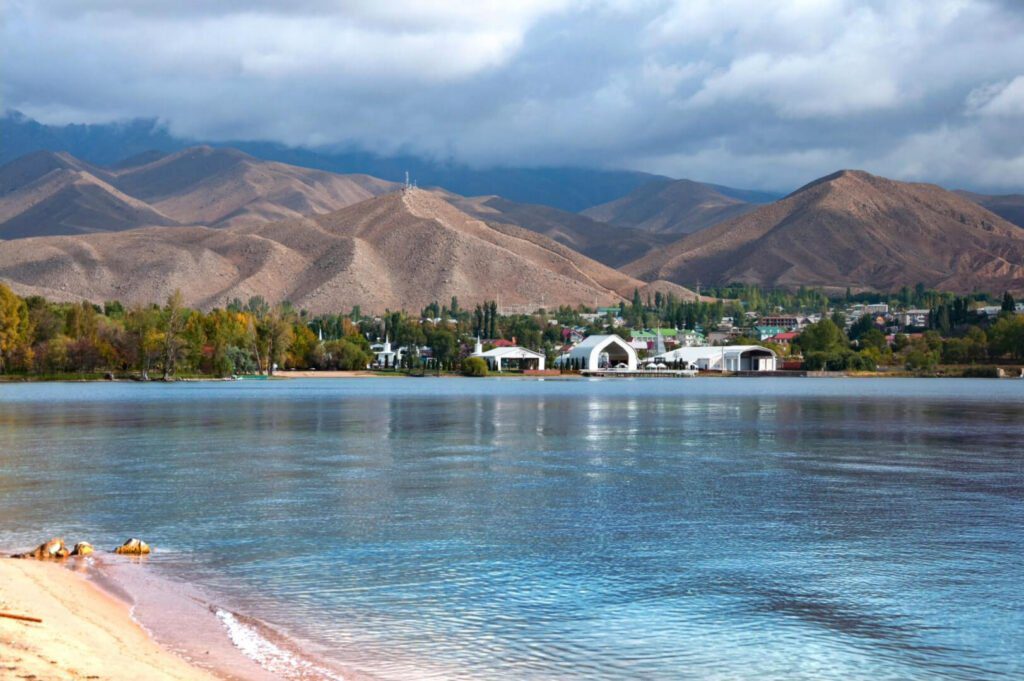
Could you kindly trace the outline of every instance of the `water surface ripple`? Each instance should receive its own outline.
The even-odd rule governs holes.
[[[150,568],[196,582],[240,608],[311,642],[332,658],[383,678],[1024,679],[1024,381],[730,379],[595,381],[368,379],[161,385],[99,384],[0,385],[0,546],[26,546],[54,533],[111,545],[133,534],[159,546]]]

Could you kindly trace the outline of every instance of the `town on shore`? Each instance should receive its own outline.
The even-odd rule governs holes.
[[[456,298],[427,306],[416,315],[402,310],[370,315],[356,307],[344,313],[312,315],[285,302],[272,305],[259,296],[207,310],[189,309],[177,293],[160,305],[126,307],[119,303],[57,303],[35,296],[22,298],[0,283],[0,378],[5,380],[222,378],[283,375],[293,372],[366,372],[418,375],[556,374],[689,376],[697,373],[799,375],[828,372],[995,377],[1020,375],[1024,357],[1024,306],[1009,293],[960,296],[917,287],[886,294],[872,292],[831,296],[809,287],[790,292],[738,284],[709,290],[697,300],[681,300],[658,293],[644,300],[637,291],[630,302],[611,307],[566,306],[525,314],[502,310],[495,300],[463,308]]]

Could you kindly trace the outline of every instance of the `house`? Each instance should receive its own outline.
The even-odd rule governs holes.
[[[770,342],[782,345],[789,345],[795,341],[800,335],[798,332],[787,332],[779,333],[767,339]]]
[[[695,330],[680,330],[678,333],[676,338],[680,346],[690,347],[702,345],[705,345],[707,342],[704,335],[700,332]]]
[[[900,314],[899,321],[900,325],[905,328],[910,327],[923,328],[928,327],[930,315],[930,310],[924,309],[908,309]]]
[[[757,339],[763,341],[780,334],[784,333],[794,327],[772,326],[760,325],[755,327],[755,332]]]
[[[764,316],[759,319],[759,325],[769,327],[781,327],[782,330],[786,330],[799,327],[800,323],[798,318],[793,316]]]
[[[777,367],[777,356],[773,351],[762,346],[750,345],[738,345],[734,346],[711,346],[683,347],[658,355],[654,359],[669,366],[678,365],[708,371],[775,371]]]
[[[499,372],[507,370],[545,370],[546,359],[545,354],[517,346],[504,344],[484,352],[482,344],[478,338],[474,347],[474,351],[470,356],[482,358],[487,362],[489,370]]]
[[[576,366],[585,371],[596,371],[604,369],[618,368],[636,371],[638,364],[637,351],[627,342],[618,335],[594,335],[588,337],[572,348],[565,354],[558,358],[557,363],[561,367]]]

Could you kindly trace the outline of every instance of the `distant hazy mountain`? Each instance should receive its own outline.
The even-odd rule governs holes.
[[[1024,291],[1024,230],[957,194],[932,185],[897,182],[858,171],[842,171],[813,182],[781,200],[686,237],[623,268],[628,273],[644,279],[667,279],[681,283],[724,283],[737,281],[792,287],[807,285],[822,287],[889,290],[921,283],[944,290]]]
[[[1024,195],[1020,194],[998,195],[987,195],[964,191],[957,191],[956,193],[982,206],[1017,226],[1024,227]]]
[[[649,285],[590,259],[538,233],[508,224],[489,225],[458,210],[438,194],[421,189],[378,196],[325,215],[212,229],[203,227],[154,227],[127,231],[0,241],[0,278],[22,294],[38,294],[60,300],[121,300],[131,304],[158,301],[180,288],[188,304],[204,307],[223,305],[230,299],[261,295],[273,302],[285,300],[315,312],[338,311],[357,304],[369,311],[422,308],[431,302],[456,296],[466,305],[495,298],[501,305],[548,306],[582,303],[592,305],[615,303],[631,295],[633,290],[671,292],[682,298],[693,294],[666,281]]]
[[[132,161],[105,168],[89,164],[64,152],[36,152],[20,158],[0,168],[0,238],[8,238],[121,230],[154,225],[201,225],[217,227],[250,224],[332,211],[395,189],[398,185],[364,175],[341,175],[260,160],[236,150],[196,147],[169,154],[152,153],[136,156]]]
[[[511,224],[542,234],[593,259],[616,268],[637,259],[672,240],[672,236],[665,236],[626,227],[619,227],[596,221],[583,215],[541,205],[519,203],[495,196],[488,196],[467,198],[452,194],[448,198],[454,205],[471,215],[492,224]]]
[[[757,203],[768,203],[780,197],[769,194],[735,189],[686,180],[671,180],[659,179],[640,186],[624,197],[584,210],[582,214],[599,221],[659,234],[683,234],[695,232],[723,221],[754,210]]]
[[[618,198],[659,176],[630,171],[596,170],[570,167],[556,168],[503,168],[475,169],[461,164],[430,161],[411,156],[384,158],[366,152],[311,150],[261,142],[233,141],[212,146],[232,147],[261,159],[344,174],[366,174],[391,181],[403,181],[407,170],[420,186],[440,186],[464,196],[499,195],[514,201],[548,205],[569,211],[577,211]],[[0,165],[38,150],[65,151],[80,159],[98,165],[112,165],[126,158],[153,151],[167,153],[202,144],[202,140],[184,140],[173,137],[156,120],[138,120],[127,123],[56,126],[43,125],[16,112],[9,112],[0,118]]]

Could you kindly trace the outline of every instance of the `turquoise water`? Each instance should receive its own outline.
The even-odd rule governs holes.
[[[138,534],[160,547],[147,568],[192,581],[243,610],[314,644],[347,667],[385,678],[1024,679],[1024,380],[723,379],[574,381],[458,380],[426,378],[175,384],[0,384],[0,547],[28,546],[53,533],[86,538],[105,546]]]

